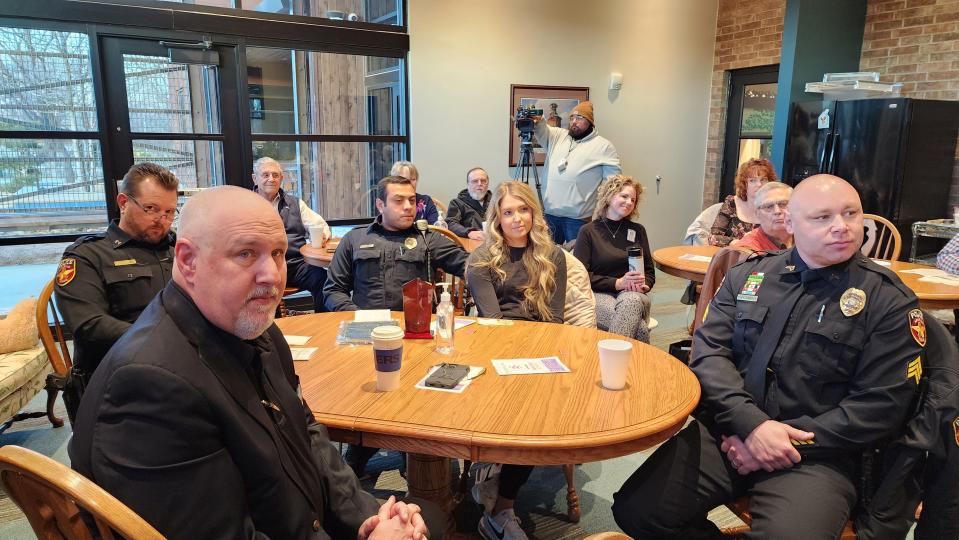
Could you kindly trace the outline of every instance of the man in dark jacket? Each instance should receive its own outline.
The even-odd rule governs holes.
[[[481,241],[485,239],[485,233],[483,225],[491,196],[489,189],[489,179],[488,174],[483,168],[475,167],[467,172],[467,188],[461,191],[456,198],[450,202],[448,210],[447,223],[450,230],[460,237]]]
[[[201,191],[185,205],[180,225],[172,280],[108,354],[95,374],[78,412],[77,429],[68,449],[73,467],[133,509],[168,538],[290,539],[367,538],[422,538],[426,528],[417,506],[390,500],[381,508],[361,486],[329,441],[326,429],[315,421],[306,402],[301,399],[289,347],[272,319],[286,280],[285,256],[287,240],[279,215],[265,200],[242,188],[224,186]]]
[[[74,365],[62,397],[72,424],[85,386],[109,349],[129,328],[154,297],[164,288],[171,276],[175,238],[170,228],[176,216],[178,181],[174,174],[162,166],[146,162],[132,166],[125,175],[117,201],[120,212],[120,220],[111,222],[106,231],[95,235],[83,236],[65,250],[57,272],[54,292],[57,304],[74,338]]]
[[[308,290],[313,297],[315,312],[326,312],[322,290],[327,276],[326,269],[307,263],[300,252],[300,248],[305,245],[309,234],[320,234],[319,244],[325,244],[331,236],[331,231],[325,220],[306,205],[304,201],[284,191],[281,186],[284,178],[283,169],[277,161],[269,157],[262,157],[255,162],[253,175],[254,191],[273,205],[282,219],[288,240],[286,255],[287,265],[287,286]]]
[[[721,534],[705,516],[712,508],[748,493],[753,517],[751,538],[836,538],[852,512],[857,499],[857,465],[864,451],[901,433],[918,392],[926,327],[916,297],[893,272],[863,256],[859,250],[863,236],[862,206],[857,191],[842,178],[818,174],[798,184],[790,201],[786,229],[794,235],[795,247],[784,252],[752,258],[732,268],[711,303],[695,335],[690,367],[702,385],[701,407],[694,422],[654,452],[614,496],[613,514],[623,531],[635,538],[722,538]]]

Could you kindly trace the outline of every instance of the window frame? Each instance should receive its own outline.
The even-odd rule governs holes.
[[[232,164],[224,163],[224,170],[249,172],[237,175],[227,174],[226,184],[252,188],[251,168],[254,140],[321,142],[395,143],[404,145],[406,159],[411,155],[409,108],[409,36],[407,32],[408,1],[402,0],[402,26],[329,20],[316,17],[273,14],[215,7],[165,3],[152,0],[129,0],[108,4],[85,0],[37,0],[33,2],[0,2],[0,25],[19,28],[83,33],[88,36],[98,132],[36,131],[2,131],[0,138],[60,139],[96,139],[100,143],[108,221],[120,217],[116,204],[117,186],[111,179],[114,161],[105,91],[107,85],[102,44],[104,37],[195,42],[208,40],[217,45],[232,47],[236,78],[236,102],[244,107],[248,102],[246,48],[251,47],[269,47],[357,55],[402,58],[403,109],[401,113],[402,135],[282,134],[252,134],[249,114],[239,114],[237,125],[240,131],[239,148]],[[0,237],[0,246],[74,241],[82,233]],[[333,225],[369,221],[369,217],[330,220]]]

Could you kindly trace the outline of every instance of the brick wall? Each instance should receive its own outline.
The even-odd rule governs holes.
[[[909,97],[925,99],[959,100],[959,0],[870,0],[868,4],[860,69],[879,72],[884,82],[903,82],[902,95]],[[953,173],[950,201],[952,205],[959,205],[959,145],[956,152],[957,161]]]
[[[902,95],[922,99],[959,100],[959,0],[868,0],[860,70],[879,72],[883,81],[903,83]],[[785,0],[720,0],[711,94],[703,202],[704,207],[718,200],[726,116],[728,70],[779,63]],[[957,164],[953,171],[951,205],[959,205],[959,146],[956,147]]]
[[[718,9],[716,45],[714,55],[714,68],[711,86],[704,188],[703,198],[705,207],[718,200],[725,130],[728,81],[728,70],[775,64],[779,63],[780,59],[785,0],[720,0]]]

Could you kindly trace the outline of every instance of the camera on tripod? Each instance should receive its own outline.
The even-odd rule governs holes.
[[[526,107],[522,106],[517,107],[514,122],[516,127],[519,132],[521,139],[525,140],[529,140],[534,130],[534,116],[543,116],[543,110],[535,108],[531,105]]]

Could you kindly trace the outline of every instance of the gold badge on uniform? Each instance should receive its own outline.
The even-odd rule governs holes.
[[[70,283],[74,278],[76,274],[76,260],[73,258],[65,258],[60,261],[56,276],[56,282],[58,286],[63,287]]]
[[[916,342],[923,347],[926,345],[927,340],[923,314],[920,309],[913,309],[908,314],[908,319],[911,333]]]
[[[113,262],[113,266],[116,267],[132,265],[134,265],[137,263],[136,259],[126,259],[124,260],[118,260]]]
[[[408,249],[413,249],[417,246],[417,242],[416,238],[412,237],[407,237],[404,242],[404,246]]]
[[[862,311],[866,303],[866,295],[864,291],[854,288],[848,288],[842,295],[840,299],[840,309],[843,314],[848,317],[854,316]]]

